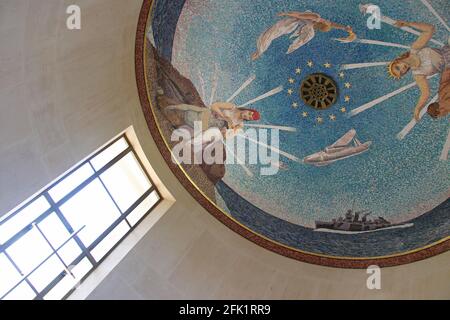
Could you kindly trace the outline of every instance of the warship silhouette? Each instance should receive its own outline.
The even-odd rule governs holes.
[[[410,223],[394,224],[382,217],[379,217],[373,220],[367,217],[372,213],[366,210],[353,212],[353,210],[351,209],[346,212],[345,217],[341,217],[337,219],[332,219],[332,222],[320,221],[315,221],[316,231],[320,231],[333,230],[347,232],[365,232],[372,231],[389,228],[404,228],[412,226],[414,224]]]

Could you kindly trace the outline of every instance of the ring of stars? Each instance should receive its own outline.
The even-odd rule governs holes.
[[[324,124],[327,118],[332,122],[336,122],[339,117],[335,114],[331,114],[327,116],[318,115],[315,119],[315,123],[320,125]],[[305,119],[310,117],[310,113],[306,111],[302,111],[299,116]],[[301,105],[295,100],[290,106],[294,109],[298,109]],[[287,81],[291,85],[295,85],[296,81],[295,77],[289,77]],[[294,71],[296,75],[302,75],[302,67],[297,67]],[[348,81],[343,84],[345,89],[352,89],[352,84]],[[286,93],[290,96],[294,95],[295,90],[292,88],[288,88]],[[327,69],[330,69],[333,65],[329,62],[325,62],[322,66]],[[344,95],[344,101],[348,104],[351,100],[350,95]],[[314,63],[311,59],[305,64],[310,68],[314,67]],[[345,79],[345,73],[341,70],[337,75],[341,79]],[[337,110],[343,114],[347,112],[347,108],[343,106]]]

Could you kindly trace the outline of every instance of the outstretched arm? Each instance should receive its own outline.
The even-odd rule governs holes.
[[[337,29],[339,30],[343,30],[347,32],[348,32],[348,37],[344,38],[338,38],[337,40],[343,43],[347,43],[355,41],[357,39],[357,35],[353,32],[353,30],[351,26],[346,26],[329,21],[325,20],[323,20],[331,26],[331,28]]]
[[[208,110],[208,109],[192,105],[184,104],[180,104],[178,105],[171,105],[166,108],[168,110],[188,111],[200,112],[204,112]]]
[[[350,26],[346,26],[339,24],[329,21],[328,21],[331,27],[335,29],[343,30],[347,31],[351,31],[352,29]]]
[[[418,101],[415,109],[414,118],[417,122],[420,121],[420,114],[422,110],[426,105],[430,97],[430,90],[428,81],[425,75],[416,75],[415,78],[417,84],[420,90],[421,94],[421,95]]]
[[[433,25],[425,23],[413,22],[408,22],[400,20],[398,20],[395,25],[400,28],[406,26],[414,28],[422,32],[421,33],[421,34],[417,40],[412,44],[411,48],[417,50],[423,49],[432,38],[435,32],[435,28]]]
[[[178,105],[174,105],[168,106],[165,110],[189,111],[200,113],[200,117],[202,124],[202,131],[204,131],[208,129],[208,125],[210,117],[210,110],[207,108],[200,107],[192,105],[184,104],[180,104]]]
[[[235,105],[231,103],[225,102],[218,102],[211,105],[211,109],[212,111],[217,113],[220,117],[225,118],[227,117],[223,114],[222,110],[231,110],[235,109]]]
[[[282,12],[284,13],[279,13],[278,16],[284,16],[296,18],[298,19],[309,20],[317,21],[317,20],[321,19],[320,15],[316,13],[308,12]]]

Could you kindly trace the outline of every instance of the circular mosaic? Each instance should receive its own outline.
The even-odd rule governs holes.
[[[327,75],[318,73],[310,75],[304,80],[302,82],[300,89],[300,95],[305,104],[319,110],[324,110],[329,108],[336,102],[338,93],[338,89],[336,84],[334,80]]]
[[[142,106],[149,128],[164,158],[180,182],[205,209],[237,233],[274,252],[303,261],[328,266],[348,268],[364,268],[370,265],[391,266],[413,262],[447,251],[450,247],[450,178],[448,155],[450,144],[448,124],[450,59],[449,34],[443,22],[449,20],[450,2],[434,1],[432,10],[415,2],[380,0],[370,6],[355,0],[323,1],[289,0],[284,1],[210,0],[145,0],[140,18],[136,48],[136,74]],[[373,12],[379,12],[385,18],[378,22]]]

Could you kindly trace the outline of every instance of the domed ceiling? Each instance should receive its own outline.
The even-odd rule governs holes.
[[[141,100],[149,127],[167,162],[180,181],[205,208],[235,231],[264,247],[284,255],[311,263],[339,267],[364,267],[371,264],[386,266],[408,263],[446,251],[450,246],[450,181],[448,156],[450,137],[448,117],[450,98],[449,2],[443,0],[377,1],[373,4],[352,0],[333,1],[271,0],[160,0],[144,2],[137,36],[136,65]]]

